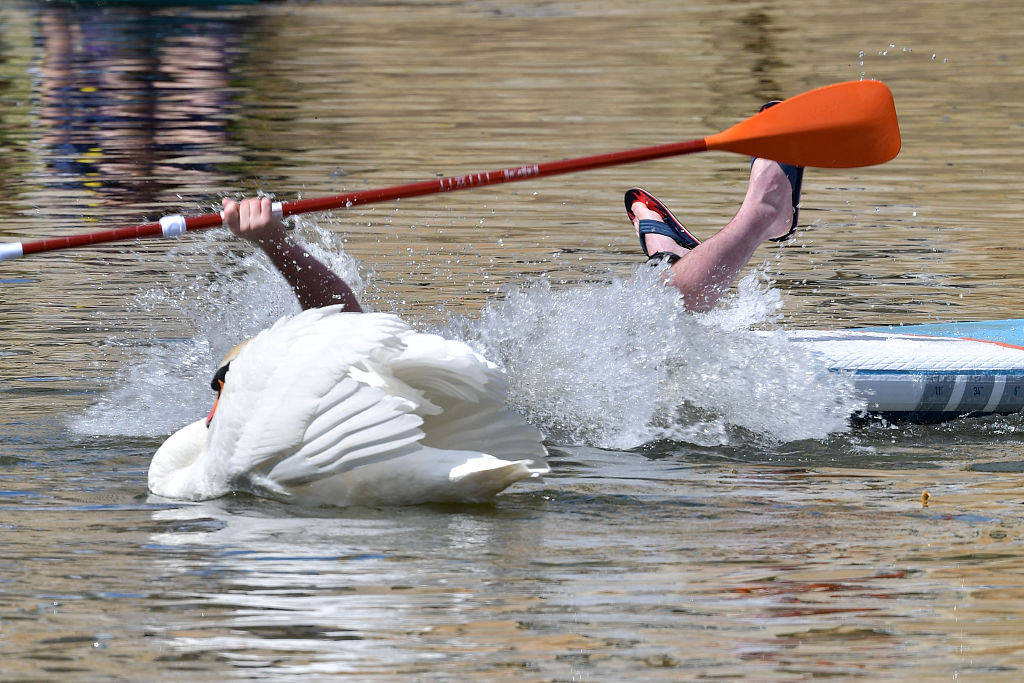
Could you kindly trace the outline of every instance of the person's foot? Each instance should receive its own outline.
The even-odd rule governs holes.
[[[747,193],[740,211],[750,212],[757,222],[764,226],[763,239],[779,238],[789,233],[793,218],[792,188],[789,180],[778,163],[760,158],[755,160],[751,167],[750,180]]]
[[[657,234],[646,234],[643,240],[648,254],[655,254],[661,252],[668,252],[681,256],[690,251],[668,236]],[[631,209],[634,215],[632,222],[636,232],[639,237],[639,221],[647,220],[663,221],[663,216],[650,209],[642,200],[632,203]]]

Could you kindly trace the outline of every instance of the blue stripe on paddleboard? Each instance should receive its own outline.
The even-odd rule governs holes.
[[[950,369],[907,369],[832,368],[831,371],[849,374],[860,389],[870,391],[877,408],[869,412],[897,419],[937,421],[964,414],[1013,413],[1024,410],[1024,368],[981,369],[970,367],[970,358],[964,358],[965,367]],[[1024,318],[971,322],[941,323],[868,327],[849,331],[889,335],[919,335],[949,339],[964,338],[1024,347]],[[841,341],[824,336],[820,339],[797,339],[793,341]],[[908,400],[915,404],[912,409],[892,409],[897,405],[905,405]]]
[[[886,333],[914,334],[956,338],[969,338],[1001,343],[1024,346],[1024,319],[998,320],[970,322],[922,324],[914,325],[896,325],[876,327],[859,328],[855,331]]]

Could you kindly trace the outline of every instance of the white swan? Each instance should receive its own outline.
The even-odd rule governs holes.
[[[463,343],[416,332],[394,315],[342,312],[340,306],[313,309],[281,320],[249,341],[232,361],[209,428],[204,417],[170,436],[153,456],[148,475],[149,491],[165,498],[205,500],[239,490],[305,504],[356,505],[486,501],[516,481],[549,472],[541,434],[505,406],[506,380],[498,368]]]

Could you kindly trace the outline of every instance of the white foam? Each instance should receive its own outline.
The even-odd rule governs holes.
[[[786,343],[781,334],[753,334],[751,324],[766,321],[779,307],[779,293],[760,283],[757,275],[743,279],[736,294],[707,315],[685,313],[675,292],[661,285],[658,273],[643,266],[631,279],[554,291],[545,280],[508,291],[503,299],[487,306],[478,320],[457,320],[447,331],[461,336],[505,369],[510,379],[510,402],[558,443],[582,443],[611,448],[628,448],[659,439],[681,440],[707,446],[735,441],[738,429],[771,441],[813,440],[847,428],[847,416],[859,405],[848,378],[828,373],[821,361]]]

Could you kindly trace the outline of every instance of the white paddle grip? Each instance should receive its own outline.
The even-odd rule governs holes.
[[[17,258],[23,256],[23,248],[21,242],[13,242],[9,243],[0,243],[0,262],[6,259]]]
[[[283,221],[283,217],[282,202],[272,202],[272,211],[275,217],[279,220]],[[289,223],[284,223],[286,230],[294,230],[295,226],[294,222],[287,222]]]
[[[163,237],[176,237],[182,235],[186,230],[186,225],[184,216],[180,215],[171,215],[162,217],[159,221],[162,231]]]

